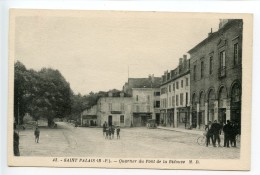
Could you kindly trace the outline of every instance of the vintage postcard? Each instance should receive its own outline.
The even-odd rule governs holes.
[[[230,170],[250,170],[251,138],[251,106],[253,22],[253,14],[189,13],[157,12],[51,10],[10,9],[9,45],[9,95],[8,134],[8,166],[81,167],[122,168],[179,169]]]

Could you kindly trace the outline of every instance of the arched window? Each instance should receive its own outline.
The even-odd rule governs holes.
[[[231,100],[233,102],[240,102],[241,100],[241,92],[240,88],[238,84],[235,84],[232,89]]]
[[[204,107],[205,105],[205,97],[204,99],[205,95],[203,91],[202,93],[201,91],[199,101],[200,107]]]

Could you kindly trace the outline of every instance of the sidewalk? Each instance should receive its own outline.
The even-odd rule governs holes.
[[[191,129],[192,130],[188,129],[180,128],[166,127],[159,126],[156,128],[160,129],[174,131],[178,132],[182,132],[191,134],[204,135],[202,134],[206,131],[203,130]]]
[[[191,129],[178,128],[166,127],[159,126],[156,128],[160,129],[173,131],[178,132],[189,133],[189,134],[204,135],[202,134],[206,131],[202,130],[194,129],[189,130]],[[224,135],[222,133],[220,136],[221,139],[224,139]]]

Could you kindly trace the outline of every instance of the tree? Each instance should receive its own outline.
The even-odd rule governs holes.
[[[46,118],[48,121],[48,126],[52,125],[54,118],[62,118],[70,115],[71,111],[71,99],[70,99],[72,92],[69,84],[61,74],[58,70],[56,70],[49,68],[44,68],[37,72],[33,70],[27,70],[25,66],[21,62],[17,61],[15,64],[15,70],[14,93],[14,111],[15,119],[17,123],[22,123],[22,118],[26,112],[30,113],[36,121],[40,118]],[[18,110],[19,112],[19,121],[18,118]]]

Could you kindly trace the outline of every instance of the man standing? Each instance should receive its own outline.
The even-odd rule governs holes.
[[[34,132],[35,138],[35,142],[38,143],[39,143],[40,130],[39,130],[38,126],[37,126]]]
[[[224,135],[224,147],[228,147],[229,148],[230,135],[232,131],[232,127],[231,124],[229,120],[227,120],[227,124],[225,125],[224,125],[223,129]]]
[[[19,147],[19,135],[16,130],[16,124],[14,124],[14,129],[13,142],[14,156],[20,156]]]
[[[107,126],[106,120],[103,125],[103,136],[107,135],[106,134]]]
[[[213,144],[213,131],[211,125],[212,127],[211,121],[209,121],[208,124],[205,129],[207,131],[206,138],[206,147],[207,145],[207,148],[210,143],[210,138]]]
[[[216,121],[218,120],[215,120],[211,127],[212,127],[213,135],[213,146],[216,147],[216,141],[218,141],[218,147],[220,147],[220,141],[221,127],[222,129],[221,125]]]

